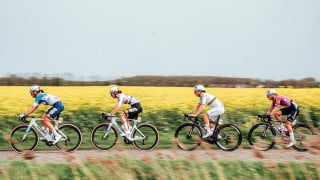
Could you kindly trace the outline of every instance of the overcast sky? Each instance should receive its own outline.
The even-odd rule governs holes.
[[[0,76],[5,76],[9,74],[24,74],[28,73],[53,74],[71,73],[76,77],[118,78],[139,75],[195,75],[239,77],[280,80],[292,78],[297,79],[308,77],[314,77],[320,80],[320,0],[163,0],[56,0],[52,1],[42,0],[0,0]]]

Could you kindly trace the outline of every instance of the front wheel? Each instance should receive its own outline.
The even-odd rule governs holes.
[[[18,153],[20,153],[25,150],[29,150],[33,151],[37,146],[39,142],[38,134],[37,133],[33,127],[30,128],[28,132],[27,133],[28,125],[20,125],[12,129],[12,130],[9,135],[9,143],[12,149]]]
[[[150,150],[154,148],[158,144],[159,140],[159,134],[157,130],[153,125],[149,124],[139,124],[132,134],[133,142],[134,146],[141,150]]]
[[[60,151],[72,152],[76,151],[79,147],[82,141],[82,135],[80,130],[75,125],[69,124],[64,124],[57,128],[59,129],[58,132],[62,137],[55,145],[56,149],[57,149]]]
[[[297,125],[293,126],[294,133],[294,137],[296,141],[296,144],[292,146],[295,150],[303,152],[308,150],[308,146],[310,147],[313,142],[312,141],[312,136],[317,134],[315,132],[309,125],[305,124],[295,124]]]
[[[230,124],[224,124],[220,126],[219,126],[216,133],[215,134],[215,139],[217,139],[216,143],[219,148],[225,151],[232,151],[236,149],[241,145],[242,139],[242,134],[240,130],[236,125]]]
[[[175,133],[175,142],[179,148],[185,150],[190,151],[196,149],[201,144],[202,140],[202,132],[199,126],[197,126],[191,123],[185,123],[178,127]]]
[[[276,131],[275,130],[265,123],[260,123],[255,125],[250,129],[250,130],[248,134],[248,139],[249,143],[259,150],[261,150],[266,151],[270,149],[274,146],[275,142]]]
[[[94,148],[101,150],[108,150],[112,148],[116,144],[118,137],[117,131],[116,131],[114,127],[111,126],[109,130],[108,131],[109,125],[108,123],[102,123],[93,128],[92,132],[91,133],[91,142]]]

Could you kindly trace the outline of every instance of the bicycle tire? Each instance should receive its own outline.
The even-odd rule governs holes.
[[[159,133],[158,131],[153,125],[149,124],[139,124],[136,129],[132,132],[132,137],[133,139],[141,137],[141,140],[134,140],[133,143],[135,147],[141,150],[150,150],[156,147],[159,141]],[[145,136],[143,137],[140,136]]]
[[[29,126],[24,124],[22,125],[16,126],[16,127],[12,129],[9,135],[9,143],[11,147],[15,152],[20,153],[25,150],[30,150],[32,151],[38,146],[39,142],[38,134],[34,128],[32,127],[31,127],[27,137],[24,140],[22,139],[28,127]]]
[[[214,139],[217,139],[216,144],[221,150],[228,151],[233,151],[236,149],[241,145],[242,141],[242,134],[240,130],[236,125],[230,124],[222,124],[224,125],[219,126],[216,131],[214,135]],[[216,138],[219,136],[221,136],[221,138]]]
[[[186,151],[190,151],[196,149],[201,144],[202,140],[202,132],[200,127],[191,123],[186,123],[181,125],[176,129],[175,134],[175,142],[179,148]]]
[[[114,127],[111,127],[110,129],[107,137],[104,137],[106,130],[106,128],[110,125],[107,123],[102,123],[100,124],[99,124],[95,127],[93,129],[91,133],[90,139],[92,144],[94,148],[104,151],[104,150],[108,150],[115,146],[116,142],[117,142],[118,136],[117,132]]]
[[[67,138],[62,137],[63,140],[58,141],[55,145],[56,149],[60,151],[73,152],[77,150],[82,142],[82,134],[78,127],[72,124],[64,124],[58,127],[58,128]]]
[[[310,148],[314,142],[311,141],[313,140],[309,137],[316,134],[316,133],[312,127],[307,124],[297,124],[293,126],[294,135],[296,142],[296,144],[292,146],[294,149],[301,152],[308,151],[308,148]]]
[[[258,123],[251,128],[248,134],[248,140],[251,146],[252,144],[256,149],[266,151],[270,149],[274,146],[275,142],[276,131],[271,127],[270,126],[266,129],[267,124],[265,123]]]

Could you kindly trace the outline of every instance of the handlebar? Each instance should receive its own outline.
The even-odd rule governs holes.
[[[265,114],[256,115],[259,117],[257,118],[264,122],[268,121],[272,121],[272,119],[270,115]]]
[[[184,114],[184,118],[190,120],[194,119],[197,120],[198,120],[198,116],[194,117],[193,116],[189,116],[189,114]]]
[[[102,118],[108,120],[108,118],[114,117],[118,117],[117,116],[108,114],[109,113],[105,114],[107,113],[102,113]]]

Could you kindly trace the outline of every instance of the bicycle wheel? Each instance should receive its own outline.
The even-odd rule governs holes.
[[[150,150],[154,148],[158,144],[159,140],[159,134],[157,130],[153,125],[149,124],[141,124],[136,127],[138,128],[133,130],[135,131],[132,133],[133,142],[134,146],[141,150]]]
[[[193,150],[199,146],[201,146],[200,145],[202,141],[202,132],[200,128],[200,127],[190,123],[185,123],[178,127],[175,133],[175,139],[178,147],[181,149],[190,151]]]
[[[94,148],[101,150],[108,150],[112,148],[116,144],[118,137],[117,131],[116,131],[114,127],[111,127],[109,131],[107,136],[105,138],[104,136],[109,125],[108,123],[104,123],[100,124],[95,127],[94,128],[91,133],[91,142]]]
[[[236,126],[232,124],[224,124],[220,126],[219,126],[214,136],[217,140],[216,143],[219,148],[225,151],[232,151],[236,149],[241,145],[242,139],[242,134],[239,128]]]
[[[307,151],[312,145],[314,138],[311,137],[314,135],[316,135],[315,131],[309,125],[305,124],[297,124],[293,126],[295,141],[296,139],[296,144],[292,146],[295,150],[303,152],[303,151]]]
[[[82,136],[81,132],[75,125],[69,124],[64,124],[59,127],[58,126],[59,131],[58,133],[62,136],[61,140],[56,143],[55,146],[59,151],[62,151],[73,152],[79,148],[82,141]]]
[[[276,133],[274,129],[269,126],[268,127],[266,123],[261,123],[254,125],[250,130],[248,134],[248,140],[251,145],[260,150],[266,151],[273,147],[275,143],[275,139]]]
[[[33,151],[37,146],[39,142],[38,134],[37,133],[33,127],[32,126],[26,137],[26,131],[28,127],[28,125],[20,125],[12,129],[12,130],[9,135],[9,143],[12,149],[18,153],[20,153],[25,150],[29,150]]]

